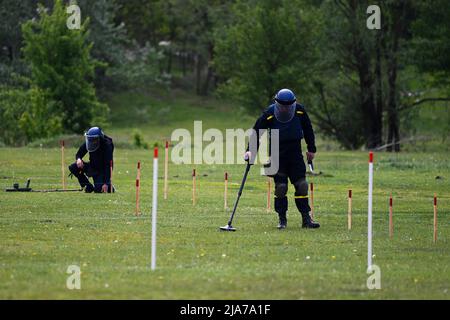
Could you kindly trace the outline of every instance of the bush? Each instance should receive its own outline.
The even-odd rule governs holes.
[[[57,116],[55,112],[56,107],[54,102],[48,99],[43,91],[37,88],[33,88],[27,91],[19,89],[10,89],[4,88],[0,90],[0,99],[2,103],[0,106],[0,141],[7,145],[20,146],[39,138],[47,138],[53,135],[56,135],[62,132],[62,122],[61,117]]]
[[[56,0],[50,15],[41,5],[39,9],[39,18],[35,20],[30,20],[22,26],[24,45],[23,49],[25,60],[30,66],[32,75],[32,86],[39,88],[38,94],[35,98],[34,104],[49,103],[49,108],[56,108],[55,112],[61,116],[62,129],[68,133],[81,133],[93,124],[104,125],[108,111],[108,107],[97,100],[95,89],[92,82],[95,67],[101,64],[91,58],[90,53],[92,45],[88,40],[87,26],[90,20],[84,20],[80,30],[69,30],[66,25],[67,14],[61,0]],[[30,118],[26,116],[23,121],[29,124]],[[52,123],[49,127],[53,127],[57,123]],[[37,110],[33,110],[36,115]]]
[[[0,101],[3,101],[0,105],[0,141],[7,145],[19,146],[24,145],[27,141],[25,133],[19,129],[19,119],[24,112],[30,108],[31,101],[28,93],[24,91],[15,89],[4,89],[6,88],[0,90]]]
[[[133,136],[134,146],[137,146],[135,147],[140,148],[149,149],[149,147],[148,143],[144,142],[144,139],[142,134],[141,131],[137,130],[134,130],[133,132]]]

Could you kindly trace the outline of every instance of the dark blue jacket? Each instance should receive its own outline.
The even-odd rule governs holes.
[[[316,151],[314,132],[308,115],[303,105],[297,103],[294,117],[288,123],[282,123],[277,120],[274,113],[275,104],[269,106],[257,120],[253,128],[258,136],[258,148],[259,146],[259,129],[279,129],[279,136],[280,148],[283,148],[283,145],[291,144],[297,142],[300,146],[301,139],[305,139],[307,146],[307,151],[315,153]]]
[[[94,152],[89,153],[89,157],[90,167],[94,170],[96,175],[102,175],[105,184],[110,184],[110,165],[113,160],[113,156],[114,146],[111,138],[105,135],[104,139],[101,140],[100,147]],[[81,145],[76,154],[75,159],[81,159],[88,153],[86,145],[86,142]]]

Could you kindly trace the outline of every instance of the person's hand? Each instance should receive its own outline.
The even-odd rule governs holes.
[[[103,184],[102,189],[102,193],[107,193],[108,191],[108,185],[107,184]]]
[[[83,169],[84,165],[84,163],[81,159],[77,159],[76,162],[77,166],[79,169]]]
[[[314,159],[315,155],[315,153],[311,152],[306,152],[307,159],[308,161],[312,161]]]
[[[244,154],[244,159],[245,161],[249,161],[249,159],[251,159],[252,154],[250,153],[252,152],[248,151]]]

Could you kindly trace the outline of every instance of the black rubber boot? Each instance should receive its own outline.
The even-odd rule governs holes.
[[[90,184],[86,184],[85,189],[84,189],[86,193],[92,193],[94,191],[94,187],[93,185],[89,183]]]
[[[287,218],[285,213],[283,214],[279,214],[279,223],[277,227],[277,228],[281,230],[286,228],[287,226]]]
[[[316,222],[313,221],[310,216],[309,213],[302,213],[302,228],[310,228],[314,229],[315,228],[319,228],[320,226],[320,224]]]
[[[286,212],[288,208],[288,201],[286,196],[282,197],[275,197],[274,203],[275,205],[275,210],[278,214],[279,218],[279,223],[277,227],[277,228],[281,230],[286,228],[287,224]]]

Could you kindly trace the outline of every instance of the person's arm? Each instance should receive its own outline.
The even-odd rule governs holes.
[[[111,162],[113,159],[113,150],[111,144],[106,143],[105,145],[104,154],[104,162],[105,160],[104,167],[104,184],[110,184],[111,176]]]
[[[315,137],[311,122],[309,117],[305,109],[301,107],[300,111],[303,112],[300,117],[304,138],[307,145],[307,149],[309,153],[316,153]]]
[[[267,112],[264,112],[256,121],[252,129],[253,129],[252,135],[250,137],[249,141],[253,141],[253,139],[256,139],[256,142],[257,146],[255,154],[250,153],[250,143],[247,145],[246,152],[244,157],[246,161],[249,159],[253,162],[256,156],[257,151],[259,150],[260,142],[260,130],[267,129],[268,129],[268,123],[273,115],[271,115]]]
[[[81,159],[87,154],[87,149],[85,141],[79,148],[75,156],[75,158],[76,160]]]

